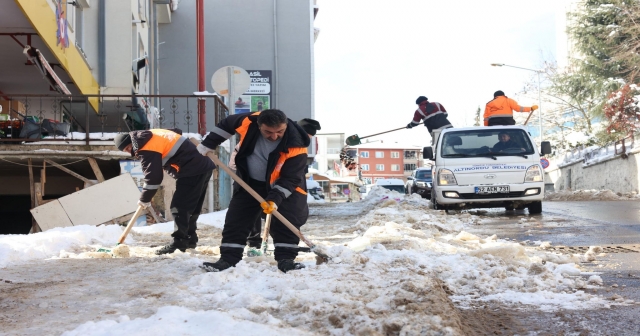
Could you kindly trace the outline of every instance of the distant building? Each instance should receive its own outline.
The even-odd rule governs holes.
[[[359,175],[364,184],[374,184],[376,180],[380,179],[397,178],[405,180],[417,168],[423,166],[422,152],[422,148],[414,145],[405,145],[397,143],[386,143],[382,142],[377,142],[367,143],[355,146],[349,148],[351,155],[357,157],[358,166],[355,170],[349,171],[349,175]]]

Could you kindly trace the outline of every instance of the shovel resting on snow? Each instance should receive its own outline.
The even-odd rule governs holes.
[[[126,227],[124,231],[121,235],[116,246],[123,244],[128,234],[132,228],[138,218],[142,213],[145,209],[141,206],[139,206],[133,215],[133,216]],[[112,249],[105,248],[101,248],[96,251],[100,252],[111,253]]]
[[[374,134],[366,136],[360,137],[356,134],[350,136],[346,138],[345,143],[350,146],[353,146],[361,144],[361,139],[372,137],[374,136],[383,134],[400,130],[405,129],[406,129],[406,125],[405,127],[398,128],[387,131]],[[419,123],[418,125],[419,125],[423,123]]]
[[[317,256],[316,258],[318,263],[324,262],[328,261],[329,257],[320,247],[310,241],[292,224],[281,214],[276,209],[271,214],[276,217],[307,245],[309,246],[311,252],[315,253]],[[241,179],[229,168],[223,163],[219,159],[214,153],[210,152],[206,154],[216,165],[222,169],[236,182],[255,198],[260,204],[266,201],[260,196],[260,195]],[[198,146],[199,141],[191,137],[191,142]]]

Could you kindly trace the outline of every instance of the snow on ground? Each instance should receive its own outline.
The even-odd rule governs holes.
[[[574,191],[545,192],[545,200],[550,201],[597,201],[638,200],[640,197],[637,193],[633,192],[629,193],[616,193],[610,190],[578,190]]]
[[[301,228],[306,237],[323,248],[331,257],[330,262],[316,265],[314,253],[300,253],[298,258],[307,268],[285,274],[279,271],[272,257],[246,258],[234,268],[220,273],[206,273],[198,267],[203,261],[216,261],[225,212],[206,214],[200,217],[198,249],[155,257],[156,247],[169,242],[173,222],[135,228],[126,241],[131,257],[96,259],[95,250],[101,246],[112,247],[122,231],[122,226],[79,226],[23,236],[0,236],[0,327],[17,335],[55,334],[72,335],[102,335],[211,334],[321,334],[344,335],[367,334],[418,334],[425,331],[435,334],[463,334],[461,322],[455,306],[461,308],[488,301],[495,301],[521,309],[586,309],[608,307],[615,302],[585,293],[583,289],[599,286],[592,272],[583,274],[577,264],[581,257],[555,254],[541,247],[530,247],[500,239],[500,231],[488,237],[479,237],[464,231],[480,219],[467,212],[452,214],[428,209],[429,203],[417,195],[407,196],[375,187],[361,203],[312,203],[309,223]]]

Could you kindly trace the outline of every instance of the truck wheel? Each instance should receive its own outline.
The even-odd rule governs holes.
[[[529,214],[540,214],[542,211],[542,203],[541,201],[537,201],[537,202],[530,203],[528,206]]]
[[[442,207],[438,204],[436,199],[434,190],[432,189],[431,193],[431,197],[430,201],[434,210],[442,210]]]

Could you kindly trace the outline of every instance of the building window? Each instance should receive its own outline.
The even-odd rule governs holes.
[[[363,183],[366,184],[372,184],[372,179],[369,177],[364,177],[366,178],[362,178]]]
[[[360,167],[362,171],[369,171],[369,164],[361,164]]]
[[[404,154],[405,159],[416,159],[417,157],[416,151],[405,151]]]
[[[400,169],[400,165],[398,164],[392,164],[391,167],[391,171],[399,171]]]
[[[364,151],[360,153],[360,156],[363,158],[369,158],[369,153],[368,151]]]
[[[391,158],[399,158],[400,156],[399,157],[399,152],[391,152]]]
[[[404,171],[412,171],[416,169],[416,164],[404,164]]]
[[[375,153],[375,157],[378,158],[384,158],[384,152],[380,151],[376,151]]]
[[[384,164],[376,164],[376,171],[384,171]]]

